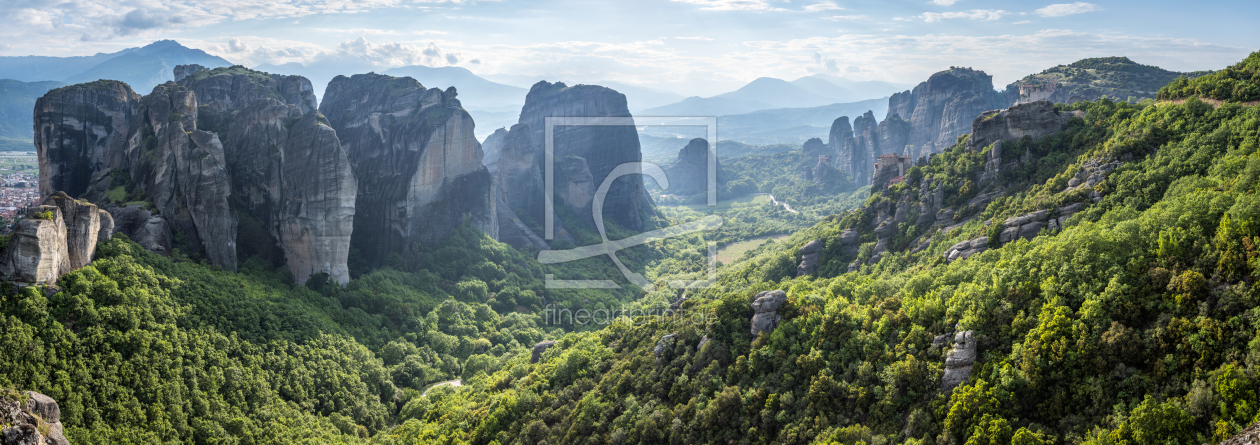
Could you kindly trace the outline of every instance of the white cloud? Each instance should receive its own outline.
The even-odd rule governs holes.
[[[1003,15],[1010,14],[1003,10],[972,10],[963,12],[951,12],[939,13],[927,12],[922,15],[923,20],[929,23],[938,22],[944,19],[966,18],[966,19],[990,21],[1000,19]]]
[[[958,2],[960,0],[932,0],[930,3],[943,6],[951,6]]]
[[[830,10],[840,10],[845,9],[840,7],[831,1],[826,1],[806,6],[804,9],[806,11],[814,12]]]
[[[681,37],[674,37],[675,39],[682,40],[686,40],[707,41],[714,41],[715,39],[707,37],[683,37],[679,36]]]
[[[870,18],[869,16],[865,15],[835,15],[824,18],[827,20],[836,21],[851,21],[866,20]]]
[[[1031,20],[1024,20],[1020,21],[1014,22],[1012,24],[1018,25],[1022,24],[1026,24],[1031,23]]]
[[[1081,2],[1066,4],[1053,4],[1036,10],[1035,13],[1044,17],[1058,17],[1083,13],[1087,12],[1098,11],[1103,9],[1094,4]]]
[[[722,11],[758,11],[779,10],[782,8],[775,8],[771,6],[764,0],[670,0],[672,1],[698,5],[702,6],[701,10]]]

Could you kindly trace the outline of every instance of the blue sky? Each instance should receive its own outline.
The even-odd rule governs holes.
[[[557,0],[524,1],[288,0],[64,1],[0,0],[0,11],[9,25],[0,30],[0,55],[82,55],[117,50],[168,38],[245,65],[343,60],[380,70],[401,65],[460,66],[497,80],[520,83],[539,78],[577,82],[612,80],[703,96],[725,92],[762,75],[787,79],[824,72],[854,79],[915,83],[950,65],[975,67],[993,75],[997,86],[1041,69],[1087,57],[1126,55],[1138,62],[1180,71],[1221,68],[1260,48],[1260,2],[1067,1],[925,0],[900,1],[790,0],[649,0],[629,2]]]

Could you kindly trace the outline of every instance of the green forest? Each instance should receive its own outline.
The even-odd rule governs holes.
[[[842,177],[824,185],[804,180],[800,150],[724,159],[726,192],[771,193],[797,212],[760,200],[659,207],[656,226],[676,225],[717,214],[724,228],[626,249],[620,258],[655,284],[652,289],[545,289],[543,277],[622,276],[606,257],[548,267],[466,225],[414,258],[391,257],[385,267],[356,275],[344,289],[320,275],[297,287],[287,273],[259,255],[245,260],[236,274],[181,255],[156,256],[121,235],[100,244],[93,264],[62,277],[54,288],[0,286],[0,387],[39,391],[59,401],[67,436],[74,444],[697,444],[1215,444],[1260,419],[1260,109],[1250,103],[1260,53],[1215,74],[1174,81],[1159,92],[1161,100],[1133,103],[1102,100],[1055,107],[1084,113],[1056,135],[1007,142],[1006,152],[1027,153],[1028,160],[988,181],[981,178],[991,146],[969,151],[966,136],[927,163],[910,169],[904,182],[874,194]],[[880,260],[871,265],[873,207],[919,193],[925,184],[944,184],[944,202],[960,208],[953,231],[902,223]],[[943,255],[954,244],[1000,231],[1004,218],[1080,203],[1083,207],[1063,227],[950,262]],[[969,378],[950,392],[939,389],[949,343],[935,337],[973,330],[979,354]],[[787,233],[718,268],[716,283],[701,289],[672,289],[669,279],[706,277],[709,246]],[[787,292],[774,331],[750,336],[753,298],[769,289]],[[590,323],[554,323],[550,310],[652,311],[656,314]],[[1122,165],[1091,189],[1069,188],[1070,179],[1099,159]],[[824,244],[817,273],[797,278],[801,247],[814,239]],[[840,241],[846,229],[857,232],[863,247],[850,254]],[[979,194],[1000,193],[985,205],[964,206]],[[581,245],[593,237],[567,222]],[[534,344],[556,341],[533,361]],[[462,386],[434,384],[459,379]]]

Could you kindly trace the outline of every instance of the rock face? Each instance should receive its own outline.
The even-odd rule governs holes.
[[[758,294],[751,305],[754,312],[751,322],[751,333],[754,338],[763,332],[768,333],[772,332],[782,318],[776,311],[787,301],[786,293],[781,290],[776,290],[772,291],[765,291]]]
[[[900,103],[909,100],[914,102],[913,112],[908,115],[898,114],[910,122],[911,130],[907,144],[916,146],[919,155],[940,152],[952,145],[958,136],[969,133],[974,118],[987,110],[1000,108],[1003,101],[993,88],[992,77],[981,71],[965,68],[952,68],[934,74],[910,91],[910,98],[898,97],[898,106],[903,107]],[[894,104],[890,97],[890,110]]]
[[[497,168],[500,157],[503,144],[508,132],[505,128],[499,128],[482,142],[483,156],[483,163],[486,167],[493,177],[497,177]]]
[[[977,358],[977,348],[973,331],[963,331],[955,333],[954,340],[954,347],[947,355],[945,363],[945,369],[940,388],[947,391],[951,390],[968,379],[971,373],[973,364]]]
[[[137,117],[132,124],[127,164],[132,184],[144,191],[162,215],[177,230],[185,234],[188,249],[202,249],[211,263],[229,270],[236,270],[236,243],[237,215],[229,200],[231,187],[222,146],[216,134],[197,129],[198,101],[192,90],[169,81],[155,88],[153,92],[145,97]],[[99,202],[105,198],[97,193],[87,193],[88,198]]]
[[[797,269],[797,277],[801,276],[810,275],[816,272],[819,266],[821,252],[825,244],[820,240],[812,240],[800,249],[802,256],[802,260]]]
[[[1221,442],[1217,445],[1260,445],[1260,422],[1256,422],[1244,430],[1239,432],[1232,437]]]
[[[69,441],[65,438],[60,420],[60,410],[56,401],[48,396],[27,390],[24,395],[27,399],[25,403],[0,397],[0,425],[5,425],[0,431],[0,443],[7,445],[41,445],[45,444],[56,445],[69,445]],[[49,432],[45,437],[43,431]]]
[[[60,191],[45,199],[42,205],[31,210],[27,218],[16,223],[9,245],[0,254],[0,278],[31,284],[45,284],[52,283],[65,274],[83,267],[91,262],[99,237],[106,229],[102,224],[102,220],[107,221],[111,231],[113,223],[108,213],[89,203],[76,201]]]
[[[533,346],[531,356],[531,363],[537,363],[540,359],[543,353],[552,346],[553,346],[557,343],[554,341],[544,341],[538,343]]]
[[[70,270],[69,255],[65,242],[65,223],[60,210],[54,206],[40,206],[31,210],[31,215],[52,215],[46,219],[36,216],[24,219],[16,224],[8,245],[0,257],[0,277],[13,281],[35,284],[54,283],[62,273]]]
[[[680,150],[676,160],[663,168],[669,181],[669,190],[673,195],[688,196],[704,193],[708,190],[708,163],[711,152],[707,141],[702,138],[694,138]],[[717,166],[719,178],[722,177],[720,159]],[[718,178],[714,178],[715,184]]]
[[[347,263],[355,206],[357,185],[347,156],[336,133],[315,107],[315,99],[310,82],[303,77],[266,74],[238,67],[194,71],[182,79],[201,102],[201,121],[224,135],[223,144],[231,185],[233,207],[248,212],[266,232],[244,234],[251,239],[266,238],[265,243],[277,245],[284,258],[265,258],[277,262],[283,260],[297,283],[302,284],[314,273],[326,273],[333,280],[344,285],[349,279]],[[269,251],[253,245],[243,246],[242,257]],[[233,232],[234,239],[243,236]]]
[[[527,96],[518,124],[513,126],[505,138],[498,163],[499,175],[498,182],[499,192],[507,205],[539,227],[544,223],[543,182],[546,117],[630,117],[624,95],[605,87],[589,85],[567,86],[563,83],[541,81],[533,86]],[[561,201],[593,228],[590,202],[583,190],[597,190],[613,169],[623,164],[642,161],[636,128],[631,125],[613,126],[557,126],[553,130],[554,154],[557,163],[555,175],[556,193],[564,194]],[[655,212],[640,177],[632,175],[614,179],[603,205],[604,220],[638,232],[645,227],[645,217]],[[585,169],[573,168],[585,162]],[[561,168],[561,159],[570,168]],[[513,222],[500,220],[500,226]]]
[[[876,158],[881,155],[892,154],[908,156],[912,161],[942,151],[952,145],[958,137],[971,131],[974,118],[987,110],[998,108],[1005,103],[1001,95],[993,90],[991,77],[981,71],[964,68],[953,68],[935,74],[912,90],[894,94],[889,100],[888,113],[882,122],[876,121],[872,111],[854,119],[850,129],[848,117],[840,117],[833,122],[828,145],[835,154],[834,163],[838,169],[849,174],[855,183],[860,186],[873,184],[871,176]]]
[[[122,207],[108,207],[108,214],[114,215],[112,219],[113,224],[112,233],[121,233],[126,235],[133,241],[150,252],[168,255],[172,248],[172,235],[166,220],[136,205]]]
[[[78,196],[86,191],[93,173],[105,168],[121,164],[127,149],[130,126],[142,98],[124,83],[115,81],[99,81],[91,83],[70,86],[51,90],[37,101],[34,110],[34,141],[39,159],[41,196],[50,196],[56,191],[64,191],[71,196]]]
[[[358,182],[351,244],[363,252],[371,264],[380,265],[389,253],[417,254],[424,244],[438,242],[468,218],[474,226],[493,237],[499,237],[492,177],[483,165],[481,145],[475,138],[473,121],[456,98],[456,89],[427,89],[413,79],[374,74],[363,74],[351,77],[339,76],[333,79],[326,90],[321,110],[336,131]]]
[[[1003,159],[1013,154],[1004,152],[1003,142],[1028,137],[1034,141],[1055,133],[1065,128],[1070,118],[1078,115],[1074,113],[1060,113],[1055,110],[1053,103],[1046,101],[1038,101],[1022,104],[1018,104],[1006,109],[983,113],[973,121],[971,135],[967,143],[968,149],[974,151],[983,149],[992,145],[989,151],[984,170],[981,176],[982,181],[996,179],[1004,167],[1019,161],[1021,153],[1015,153],[1013,159]]]
[[[82,268],[91,262],[101,230],[102,213],[108,218],[108,213],[100,210],[95,205],[88,203],[81,203],[71,198],[63,192],[58,192],[44,200],[44,205],[57,207],[64,221],[65,231],[65,243],[69,269],[62,271],[63,273]]]

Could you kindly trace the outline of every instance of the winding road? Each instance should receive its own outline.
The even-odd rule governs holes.
[[[426,396],[429,391],[440,386],[449,385],[454,387],[458,387],[462,386],[462,381],[463,380],[459,379],[452,380],[440,382],[431,386],[425,390],[422,394],[422,396]]]
[[[791,208],[789,204],[785,202],[778,202],[772,194],[767,194],[773,204],[777,205],[781,205],[788,211],[792,213],[800,213]]]

